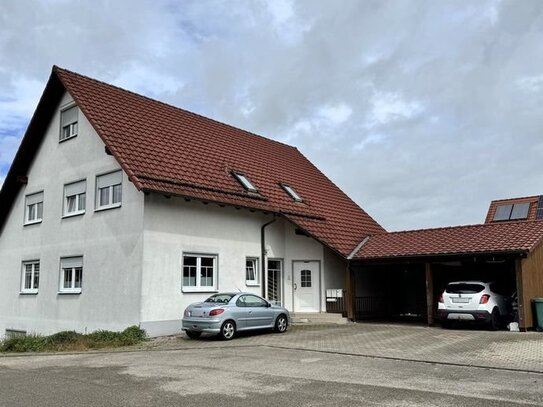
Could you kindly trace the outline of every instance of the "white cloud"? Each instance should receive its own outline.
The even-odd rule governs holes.
[[[391,0],[384,2],[309,0],[156,1],[138,0],[55,1],[29,0],[0,2],[0,141],[2,160],[9,163],[54,63],[261,134],[294,144],[368,212],[390,229],[482,222],[490,199],[543,193],[540,160],[543,150],[543,76],[543,4],[540,0],[510,1],[474,1]],[[6,175],[0,161],[0,178]]]
[[[346,104],[342,103],[335,105],[327,105],[323,107],[319,110],[319,114],[324,118],[329,121],[335,124],[340,124],[346,121],[351,116],[352,112],[352,108]]]

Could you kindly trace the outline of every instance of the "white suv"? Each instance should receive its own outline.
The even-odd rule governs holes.
[[[496,293],[496,290],[501,291],[494,282],[489,283],[478,281],[460,281],[449,283],[439,299],[438,308],[438,316],[441,321],[443,327],[447,327],[454,321],[462,321],[483,322],[489,324],[492,330],[498,329],[511,315],[510,308],[510,300],[508,296]]]

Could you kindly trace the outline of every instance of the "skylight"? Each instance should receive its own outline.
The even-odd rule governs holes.
[[[247,176],[241,173],[235,172],[233,172],[233,174],[241,185],[247,190],[251,192],[257,192],[257,189],[252,183]]]
[[[290,186],[285,184],[281,184],[282,188],[297,202],[302,202],[303,200],[297,192]]]

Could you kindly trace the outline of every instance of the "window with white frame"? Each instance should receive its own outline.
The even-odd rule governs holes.
[[[119,207],[121,206],[122,198],[122,171],[117,171],[107,174],[97,176],[96,181],[96,201],[95,205],[97,210]]]
[[[81,181],[72,183],[64,186],[64,216],[70,216],[77,215],[85,213],[86,203],[86,179]]]
[[[244,174],[239,172],[233,172],[234,177],[235,177],[242,186],[248,191],[253,192],[257,192],[257,188],[254,185],[250,180],[247,175]]]
[[[187,254],[186,252],[183,256],[183,267],[182,290],[185,291],[208,291],[217,289],[217,255]]]
[[[246,258],[246,284],[249,285],[258,285],[259,282],[258,263],[259,265],[258,258],[254,257],[248,257],[250,258]]]
[[[281,187],[287,192],[294,201],[299,202],[303,202],[303,200],[299,194],[295,191],[293,187],[287,184],[281,183]]]
[[[27,195],[25,199],[25,224],[31,224],[38,223],[42,221],[43,213],[43,192],[39,192],[31,195]]]
[[[60,263],[60,285],[59,292],[64,293],[80,293],[82,288],[83,259],[83,257],[69,257],[65,258],[61,258]]]
[[[73,106],[61,111],[61,122],[60,141],[61,141],[77,136],[78,130],[78,110],[77,106]]]
[[[35,294],[38,293],[39,283],[40,263],[38,259],[33,261],[24,261],[22,264],[22,280],[21,293],[31,293]]]

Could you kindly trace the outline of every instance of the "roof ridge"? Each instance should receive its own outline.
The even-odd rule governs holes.
[[[460,225],[440,227],[430,228],[424,228],[408,230],[395,231],[383,233],[375,234],[374,236],[378,235],[391,234],[404,234],[425,231],[447,230],[454,229],[466,229],[471,228],[486,227],[490,228],[494,227],[498,227],[501,225],[524,224],[535,224],[540,222],[543,220],[518,220],[516,221],[497,222],[491,223],[484,223],[476,224]]]
[[[492,199],[491,204],[500,202],[517,200],[528,199],[534,199],[539,198],[543,195],[534,195],[532,196],[517,197],[509,198],[505,198],[493,200]]]
[[[110,87],[114,88],[120,91],[128,93],[137,97],[142,98],[154,103],[157,103],[170,109],[174,109],[197,117],[209,121],[228,127],[237,131],[240,131],[247,135],[256,137],[299,151],[296,147],[280,141],[254,133],[232,125],[182,108],[150,97],[121,87],[116,85],[81,74],[55,65],[53,65],[53,72],[64,72],[73,75]]]

